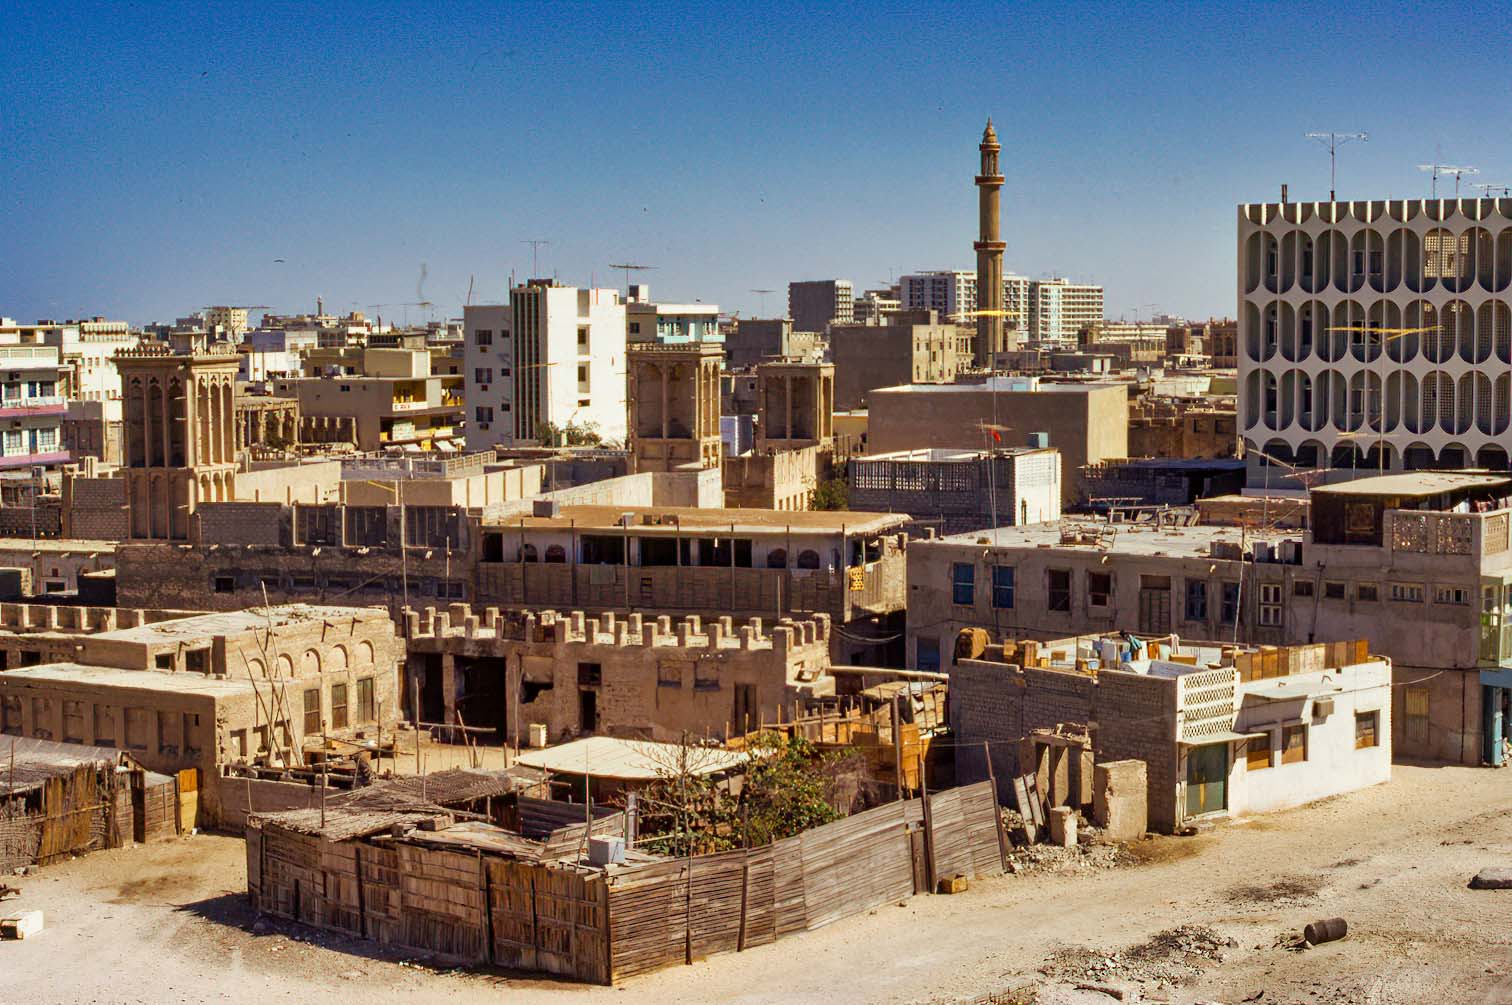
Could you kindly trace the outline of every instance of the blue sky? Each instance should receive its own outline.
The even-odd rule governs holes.
[[[643,276],[659,299],[702,300],[751,313],[761,306],[752,288],[784,289],[788,280],[840,276],[870,288],[905,270],[974,266],[976,140],[989,113],[1004,140],[1006,266],[1032,276],[1056,273],[1103,283],[1111,315],[1233,313],[1235,204],[1274,199],[1285,181],[1296,199],[1327,197],[1328,155],[1301,135],[1308,130],[1369,130],[1371,141],[1341,151],[1340,197],[1426,197],[1429,179],[1415,165],[1436,159],[1481,167],[1479,181],[1512,184],[1507,19],[1493,6],[1074,5],[880,6],[387,5],[375,3],[78,6],[13,0],[0,9],[0,178],[0,313],[26,320],[98,313],[139,323],[226,301],[310,310],[319,294],[333,310],[430,299],[437,315],[458,313],[472,276],[475,303],[503,298],[511,271],[530,272],[529,238],[546,238],[540,269],[571,283],[622,284],[608,263],[629,259],[659,267]]]

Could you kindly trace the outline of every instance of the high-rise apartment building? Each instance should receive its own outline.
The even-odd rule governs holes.
[[[1030,339],[1043,340],[1061,339],[1074,342],[1082,326],[1103,321],[1104,295],[1102,286],[1072,283],[1063,278],[1027,280],[1027,323],[1023,326]]]
[[[533,443],[570,428],[589,429],[607,441],[623,441],[626,433],[625,375],[626,313],[618,291],[560,286],[549,280],[535,280],[511,290],[509,304],[464,307],[465,385],[468,447]]]
[[[975,272],[963,270],[939,270],[905,275],[899,280],[901,308],[907,310],[933,310],[942,321],[974,322],[969,315],[976,309],[978,277]]]
[[[1461,199],[1249,204],[1239,206],[1237,223],[1238,349],[1241,430],[1255,460],[1251,479],[1270,473],[1276,485],[1299,487],[1283,473],[1257,470],[1261,463],[1342,469],[1344,474],[1474,466],[1506,471],[1512,434],[1512,199]]]
[[[791,282],[788,288],[788,313],[797,331],[825,332],[830,323],[849,324],[854,320],[854,286],[848,279]]]

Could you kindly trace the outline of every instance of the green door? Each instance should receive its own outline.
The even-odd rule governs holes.
[[[1227,742],[1190,748],[1187,760],[1187,788],[1186,811],[1189,817],[1226,810],[1226,783],[1229,765],[1228,750],[1229,746]]]

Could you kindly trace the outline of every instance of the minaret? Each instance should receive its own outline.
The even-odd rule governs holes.
[[[1004,179],[999,170],[1000,145],[989,116],[980,145],[980,172],[974,180],[979,189],[979,240],[973,244],[977,254],[977,310],[982,313],[977,314],[977,336],[974,361],[978,367],[992,368],[995,363],[996,354],[1013,348],[1006,343],[1003,310],[1003,254],[1005,246],[1000,233],[1000,192]]]

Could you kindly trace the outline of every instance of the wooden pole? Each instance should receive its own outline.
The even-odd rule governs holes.
[[[381,775],[382,767],[381,763],[382,759],[382,702],[380,698],[376,705],[377,732],[376,745],[376,772]]]
[[[892,736],[894,752],[896,787],[896,795],[899,800],[903,800],[903,777],[901,763],[901,735],[899,710],[896,697],[891,703],[891,714]]]
[[[321,800],[320,804],[321,820],[321,828],[323,832],[326,824],[326,802],[328,774],[328,752],[329,752],[327,735],[326,720],[322,716],[321,725],[322,753],[321,760]]]
[[[1003,830],[1001,812],[996,789],[995,775],[990,756],[990,747],[988,741],[983,741],[983,749],[987,772],[992,792],[992,805],[994,816],[995,831],[999,848],[1000,866],[1005,874],[1008,870],[1008,859],[1005,834]]]

